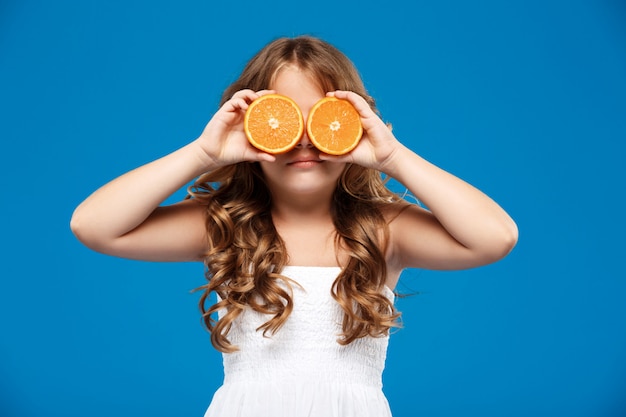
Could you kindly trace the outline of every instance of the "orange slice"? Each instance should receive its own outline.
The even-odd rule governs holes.
[[[304,123],[301,111],[293,100],[285,96],[277,94],[267,94],[258,98],[251,103],[246,111],[244,118],[244,131],[250,143],[255,147],[265,152],[275,154],[287,152],[296,146],[304,132]]]
[[[307,133],[309,138],[315,147],[328,154],[337,155],[341,155],[349,152],[357,146],[362,136],[363,131],[359,115],[357,111],[349,101],[335,98],[336,97],[325,97],[316,103],[311,110],[308,116],[307,125]]]

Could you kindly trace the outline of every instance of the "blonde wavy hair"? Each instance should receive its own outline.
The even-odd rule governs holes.
[[[206,205],[206,225],[209,249],[205,256],[207,283],[196,290],[204,291],[199,302],[204,324],[211,334],[211,343],[221,352],[232,352],[239,349],[228,341],[228,334],[234,321],[244,309],[249,308],[269,316],[268,321],[258,328],[266,336],[273,334],[285,323],[293,308],[291,285],[295,283],[280,273],[288,262],[286,246],[274,226],[270,211],[272,203],[271,196],[258,163],[244,162],[218,169],[200,176],[190,188],[188,198],[194,198]],[[337,184],[331,210],[336,233],[335,247],[348,253],[348,260],[332,286],[331,294],[345,312],[338,343],[346,345],[359,338],[386,335],[391,327],[398,327],[399,314],[389,299],[382,293],[387,274],[385,255],[388,238],[388,227],[382,212],[382,207],[405,202],[387,188],[380,172],[348,163]],[[294,38],[280,38],[268,44],[249,61],[238,79],[224,91],[221,105],[236,92],[243,89],[261,90],[270,88],[278,72],[286,65],[297,66],[313,77],[324,91],[349,90],[361,95],[376,112],[375,102],[367,93],[359,74],[350,60],[335,47],[317,38],[302,36]],[[210,305],[210,295],[214,291],[219,297],[215,304]],[[215,318],[220,310],[221,318]]]

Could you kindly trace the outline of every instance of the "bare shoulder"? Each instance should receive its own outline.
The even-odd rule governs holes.
[[[399,270],[407,268],[441,269],[461,269],[474,266],[474,262],[468,250],[449,234],[434,215],[426,209],[418,205],[407,202],[391,205],[382,211],[389,227],[389,235],[388,262]]]
[[[398,236],[403,235],[403,227],[406,227],[407,219],[407,211],[421,210],[420,208],[409,203],[403,201],[386,204],[380,207],[381,212],[388,228],[388,235],[387,246],[385,255],[387,264],[388,275],[387,282],[387,286],[391,288],[395,288],[403,269],[407,267],[402,259],[401,252],[401,246],[398,241]]]

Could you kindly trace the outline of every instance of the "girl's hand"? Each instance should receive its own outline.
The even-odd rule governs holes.
[[[264,90],[257,92],[250,90],[240,90],[233,95],[214,115],[205,128],[202,134],[196,141],[204,152],[207,166],[216,167],[224,166],[246,161],[267,161],[271,162],[276,159],[273,155],[260,151],[252,146],[246,138],[243,126],[245,112],[251,102],[260,96],[274,92],[270,90]]]
[[[328,155],[323,153],[320,155],[321,159],[338,162],[354,163],[369,168],[376,169],[383,172],[387,172],[388,167],[392,163],[395,153],[404,146],[395,138],[390,129],[374,112],[365,100],[359,95],[353,92],[347,91],[337,91],[327,93],[327,96],[333,96],[339,99],[347,100],[353,105],[360,115],[363,129],[363,135],[357,147],[352,151],[347,154],[339,156]]]

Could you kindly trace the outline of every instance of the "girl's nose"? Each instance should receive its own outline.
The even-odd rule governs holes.
[[[298,143],[297,142],[296,148],[300,149],[303,148],[313,148],[313,144],[312,143],[308,137],[306,130]]]

